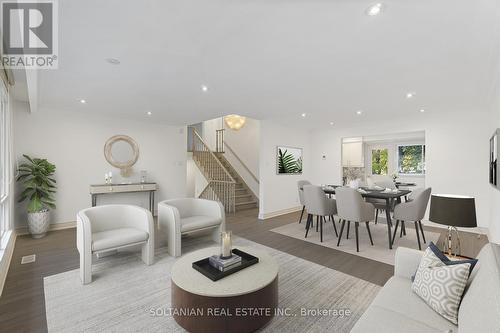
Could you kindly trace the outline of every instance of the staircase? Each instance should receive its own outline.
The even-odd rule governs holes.
[[[216,152],[215,155],[224,167],[235,181],[235,210],[238,211],[255,208],[259,207],[258,206],[258,199],[253,193],[248,186],[227,160],[222,152]]]
[[[253,193],[248,186],[224,156],[224,152],[223,148],[225,145],[229,148],[223,141],[223,130],[217,131],[217,152],[212,152],[194,128],[192,129],[192,146],[190,147],[193,154],[193,160],[198,168],[206,179],[208,183],[204,190],[200,193],[199,197],[206,199],[220,201],[223,205],[227,213],[258,207],[258,199]],[[239,159],[232,149],[234,155]],[[258,181],[252,173],[253,177]]]
[[[193,160],[209,184],[203,190],[198,197],[206,199],[218,201],[222,203],[227,213],[235,212],[236,208],[236,200],[235,196],[237,183],[215,155],[201,138],[193,127],[192,136],[192,146]]]

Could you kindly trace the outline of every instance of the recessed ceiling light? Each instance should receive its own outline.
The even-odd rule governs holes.
[[[382,12],[385,7],[384,4],[380,3],[377,3],[372,5],[366,10],[366,14],[370,16],[374,16],[378,15]]]
[[[415,93],[413,92],[409,92],[406,94],[406,98],[409,99],[413,98],[415,95]]]
[[[120,60],[119,60],[115,58],[106,58],[105,61],[109,63],[114,65],[118,65],[120,64]]]
[[[203,92],[207,92],[208,91],[208,87],[206,85],[202,85],[201,88]]]
[[[334,124],[334,122],[330,122],[330,125],[333,126]]]
[[[81,104],[85,104],[86,102],[86,100],[85,99],[81,99],[80,102]]]
[[[361,110],[360,110],[356,111],[357,116],[358,115],[360,115],[364,112]]]
[[[147,111],[147,115],[150,116],[152,115],[152,112],[151,111]]]
[[[420,113],[425,113],[425,109],[420,109],[420,111],[419,109]]]
[[[301,115],[304,119],[306,117],[306,113],[302,113]]]

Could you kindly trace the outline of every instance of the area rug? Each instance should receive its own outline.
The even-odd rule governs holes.
[[[366,227],[364,223],[359,225],[359,252],[356,251],[356,243],[355,238],[354,223],[351,223],[349,239],[346,239],[347,229],[347,222],[345,226],[341,242],[339,247],[337,247],[337,239],[331,221],[327,221],[324,225],[323,232],[323,242],[320,242],[320,235],[315,228],[310,230],[306,239],[305,236],[305,220],[300,224],[296,221],[271,230],[273,232],[277,233],[315,244],[385,263],[394,265],[395,255],[395,250],[400,246],[416,249],[418,249],[418,245],[415,230],[407,226],[406,229],[406,236],[399,237],[399,227],[392,250],[389,250],[388,243],[388,235],[387,226],[384,221],[377,224],[369,223],[374,245],[371,245]],[[436,244],[440,236],[439,233],[424,231],[427,244],[432,240]],[[337,231],[340,232],[340,223],[336,220]],[[425,250],[426,246],[421,238],[422,248]]]
[[[170,270],[176,259],[166,254],[164,250],[158,250],[153,266],[145,266],[137,254],[119,254],[99,259],[93,267],[93,283],[84,286],[80,283],[78,270],[70,271],[44,278],[44,287],[48,332],[186,332],[168,315],[171,293]],[[266,251],[279,263],[279,307],[296,316],[277,316],[264,328],[262,332],[348,332],[367,308],[380,289],[377,285],[241,238],[236,238],[235,246],[255,247]],[[214,245],[208,238],[183,240],[183,253]],[[320,316],[318,310],[334,310]],[[193,270],[193,275],[199,273]]]

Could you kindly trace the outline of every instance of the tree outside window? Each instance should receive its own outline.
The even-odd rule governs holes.
[[[425,145],[402,145],[398,147],[398,173],[401,174],[417,175],[421,174],[425,174]]]
[[[388,173],[388,149],[373,149],[372,152],[372,174],[375,175],[387,175]]]

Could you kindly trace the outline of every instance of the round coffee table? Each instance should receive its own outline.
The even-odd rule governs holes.
[[[220,252],[220,247],[211,247],[186,254],[178,259],[172,267],[171,278],[172,293],[171,298],[173,317],[180,326],[190,332],[252,332],[266,325],[273,317],[278,304],[278,266],[274,259],[264,252],[253,248],[237,247],[241,250],[260,258],[258,263],[215,282],[211,280],[192,268],[192,263]]]

